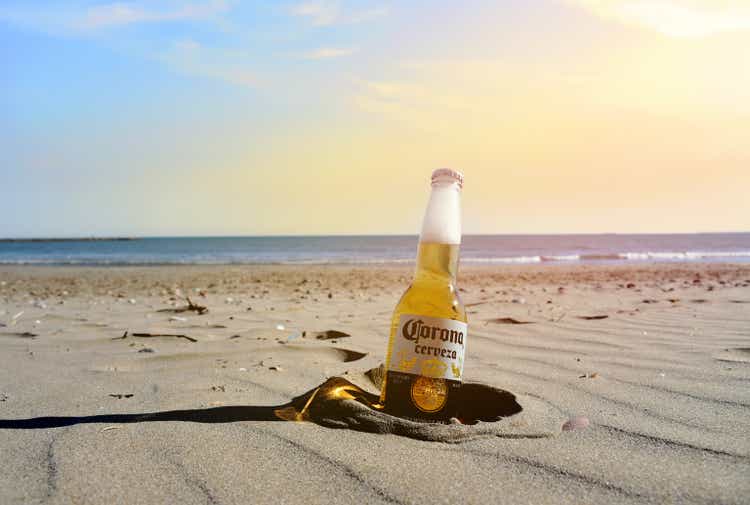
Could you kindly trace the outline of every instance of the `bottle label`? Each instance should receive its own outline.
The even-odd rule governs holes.
[[[460,321],[409,314],[405,314],[400,317],[397,333],[394,338],[389,370],[432,378],[439,378],[460,381],[462,376],[467,330],[467,324]]]

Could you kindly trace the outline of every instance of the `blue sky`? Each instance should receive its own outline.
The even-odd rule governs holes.
[[[746,1],[539,0],[492,3],[343,1],[251,2],[162,0],[145,2],[1,2],[0,20],[0,236],[141,235],[347,233],[410,233],[416,231],[427,191],[425,183],[432,169],[446,164],[466,171],[465,220],[467,231],[484,233],[701,231],[750,230],[750,205],[740,188],[750,186],[746,132],[750,130],[750,70],[746,50],[750,43],[750,9]]]

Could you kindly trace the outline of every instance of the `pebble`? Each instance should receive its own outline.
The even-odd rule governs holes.
[[[277,324],[279,325],[276,325],[276,329],[279,330],[283,331],[285,328],[285,326],[281,324]]]
[[[238,369],[239,371],[243,372],[247,372],[247,368],[242,367]]]
[[[132,298],[128,300],[129,305],[130,304],[134,304],[132,305],[136,304],[136,300]]]
[[[526,302],[527,301],[523,298],[515,298],[511,300],[513,302],[511,303],[521,304],[525,304]]]
[[[173,316],[169,318],[169,321],[186,322],[188,318],[176,316]]]
[[[33,302],[33,306],[42,309],[46,309],[47,307],[46,303],[40,300],[38,300]]]
[[[580,416],[576,416],[571,418],[563,424],[562,429],[564,431],[568,431],[579,430],[584,429],[588,427],[590,423],[587,417]]]

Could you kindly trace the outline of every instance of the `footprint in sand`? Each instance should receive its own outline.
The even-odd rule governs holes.
[[[746,348],[730,348],[718,353],[713,356],[716,360],[725,362],[742,363],[750,363],[750,347]]]
[[[313,367],[354,362],[366,357],[367,353],[344,348],[312,344],[289,344],[281,346],[269,344],[257,349],[248,349],[241,358],[237,359],[237,350],[233,347],[222,347],[216,344],[214,353],[203,350],[185,350],[160,348],[158,353],[141,353],[142,349],[136,351],[126,359],[120,359],[94,365],[88,369],[94,372],[142,372],[168,368],[173,369],[179,368],[192,369],[199,363],[230,357],[242,366],[247,367],[262,360],[269,360],[285,369],[290,369],[294,366]]]
[[[287,358],[291,360],[299,360],[308,361],[313,360],[317,362],[328,362],[347,363],[359,360],[367,356],[367,353],[357,351],[343,348],[318,345],[294,344],[289,344],[270,352],[281,358]]]

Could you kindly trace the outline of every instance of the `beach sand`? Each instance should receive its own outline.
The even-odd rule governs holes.
[[[391,313],[412,274],[407,266],[367,266],[0,267],[0,503],[534,503],[750,503],[750,265],[668,264],[617,266],[462,267],[459,282],[470,318],[465,380],[509,391],[524,410],[494,423],[441,426],[421,432],[445,442],[418,440],[410,430],[388,434],[368,433],[388,424],[376,416],[365,423],[356,408],[340,414],[317,402],[307,411],[290,400],[314,392],[331,377],[340,377],[374,394],[378,389],[366,373],[384,361]],[[186,306],[185,296],[209,311],[164,312]],[[321,340],[316,335],[331,330],[349,334]],[[305,420],[297,422],[280,420],[279,410]],[[185,335],[181,337],[137,337],[139,333]]]

